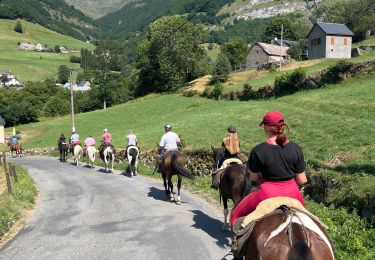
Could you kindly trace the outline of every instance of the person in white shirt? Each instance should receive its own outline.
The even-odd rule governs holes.
[[[177,134],[171,131],[172,130],[172,126],[168,124],[167,123],[164,127],[166,133],[163,135],[159,144],[159,148],[158,153],[159,151],[158,162],[158,170],[160,173],[160,163],[161,163],[165,153],[172,150],[178,150],[178,146],[180,145],[180,139]]]
[[[135,134],[134,134],[132,130],[129,130],[128,133],[127,137],[128,143],[127,147],[128,145],[128,147],[131,146],[137,146],[137,138]]]

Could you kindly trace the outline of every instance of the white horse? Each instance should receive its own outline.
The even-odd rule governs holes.
[[[114,149],[110,146],[108,146],[104,149],[103,154],[105,167],[105,171],[108,172],[108,164],[111,163],[111,172],[113,172],[113,168],[115,157],[115,153]]]
[[[136,176],[137,174],[137,167],[139,154],[139,150],[138,147],[134,146],[129,146],[127,149],[127,157],[129,165],[130,171],[130,176]]]
[[[77,166],[79,165],[79,161],[81,156],[82,156],[83,150],[81,146],[82,145],[77,144],[74,148],[73,163]]]
[[[95,158],[96,160],[96,154],[97,150],[96,150],[95,146],[88,146],[87,149],[87,165],[90,165],[92,169],[93,167],[94,169]]]

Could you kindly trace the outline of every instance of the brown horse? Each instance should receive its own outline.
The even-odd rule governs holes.
[[[176,202],[179,206],[181,203],[180,192],[182,180],[182,177],[185,177],[189,179],[194,179],[194,177],[189,169],[185,168],[185,155],[178,151],[166,151],[161,161],[160,167],[164,185],[166,194],[168,199],[169,197],[171,202],[175,200],[174,196],[173,187],[172,176],[177,175],[178,182],[177,184],[178,196]],[[161,151],[160,146],[158,150],[160,156]]]
[[[245,259],[260,259],[269,260],[274,259],[297,260],[333,260],[334,258],[331,243],[323,226],[317,220],[310,216],[300,212],[294,212],[289,209],[278,209],[260,219],[255,225],[249,237],[245,246]]]
[[[12,158],[13,157],[15,152],[16,156],[17,157],[21,157],[22,155],[22,151],[23,151],[22,147],[20,143],[14,144],[13,145],[10,141],[8,144]]]
[[[228,200],[231,199],[235,205],[246,195],[247,187],[245,179],[245,165],[239,164],[232,164],[225,168],[221,174],[220,178],[219,189],[220,194],[220,198],[223,202],[224,211],[223,209],[224,219],[223,230],[227,229],[229,228],[228,217]],[[211,146],[215,162],[215,167],[216,171],[212,175],[213,180],[218,172],[217,170],[218,161],[222,158],[220,154],[223,150],[220,148],[214,148]]]

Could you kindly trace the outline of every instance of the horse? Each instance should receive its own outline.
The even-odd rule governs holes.
[[[82,156],[83,150],[81,146],[81,145],[78,144],[74,146],[73,157],[73,163],[77,166],[79,165],[79,161],[81,156]]]
[[[68,154],[69,147],[67,143],[65,142],[58,141],[58,146],[60,154],[60,162],[65,162],[66,160],[66,158]]]
[[[87,149],[87,165],[88,165],[92,168],[94,168],[95,158],[96,160],[96,154],[97,150],[96,150],[95,146],[88,146]]]
[[[128,163],[129,161],[130,175],[131,177],[137,175],[137,166],[138,164],[139,150],[137,146],[134,146],[132,145],[127,148],[127,152],[126,152]]]
[[[178,151],[171,150],[165,152],[163,157],[161,161],[160,168],[166,193],[167,199],[169,198],[171,202],[175,200],[177,205],[180,205],[181,203],[180,191],[182,182],[182,177],[185,177],[189,179],[194,179],[194,177],[189,169],[185,168],[185,155]],[[177,175],[178,182],[177,184],[178,196],[176,201],[175,199],[173,190],[173,186],[172,177],[173,175]],[[159,157],[162,151],[161,147],[158,147]]]
[[[214,180],[217,174],[221,174],[220,181],[218,186],[220,195],[220,200],[222,200],[224,209],[223,212],[224,217],[224,221],[222,229],[225,230],[229,228],[228,215],[228,200],[231,199],[235,205],[246,195],[247,190],[247,182],[245,176],[245,165],[241,164],[232,164],[220,171],[219,172],[217,168],[219,161],[223,156],[219,152],[223,153],[221,148],[214,148],[211,146],[215,163],[214,169],[216,170],[212,175],[212,179]]]
[[[8,144],[10,150],[11,156],[12,158],[14,155],[14,153],[15,151],[16,157],[22,157],[22,149],[23,151],[21,144],[18,143],[14,144],[12,144],[11,142],[9,143]]]
[[[113,168],[115,157],[115,151],[112,145],[107,145],[104,149],[102,157],[102,159],[105,165],[105,172],[108,172],[108,164],[111,163],[111,168],[110,172],[113,172]]]
[[[295,212],[287,208],[282,207],[266,215],[256,222],[249,237],[246,241],[244,251],[245,259],[281,259],[326,260],[333,260],[334,256],[331,244],[323,224],[309,214],[302,213],[297,211]]]

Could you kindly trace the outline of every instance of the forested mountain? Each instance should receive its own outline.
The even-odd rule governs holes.
[[[172,15],[187,15],[200,11],[194,18],[194,21],[209,24],[216,24],[227,15],[217,16],[218,11],[227,3],[233,3],[235,0],[217,0],[213,1],[201,0],[138,0],[140,1],[131,2],[127,4],[120,10],[114,13],[109,14],[96,21],[102,30],[109,33],[114,36],[121,36],[126,35],[132,32],[143,31],[147,26],[149,24],[161,16]]]
[[[94,18],[92,19],[97,19],[102,17],[109,13],[117,11],[123,7],[125,5],[130,2],[136,2],[141,0],[65,0],[67,3],[73,5],[84,13],[90,17]]]
[[[62,34],[71,36],[78,39],[85,40],[91,37],[96,37],[99,35],[99,31],[96,26],[93,20],[85,15],[74,7],[69,5],[62,0],[0,0],[0,18],[7,19],[14,19],[21,18],[31,22],[37,23],[45,27],[53,30]]]

